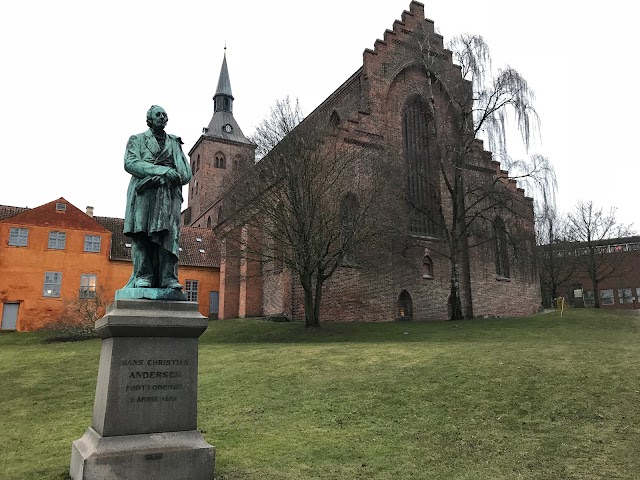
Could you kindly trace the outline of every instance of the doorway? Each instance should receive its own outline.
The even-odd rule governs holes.
[[[211,291],[210,294],[209,315],[209,319],[218,319],[219,301],[219,292],[217,291]]]
[[[4,303],[3,307],[1,323],[1,331],[15,331],[17,325],[18,311],[19,303]]]

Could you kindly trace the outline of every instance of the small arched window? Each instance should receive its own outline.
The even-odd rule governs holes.
[[[429,255],[425,255],[423,258],[422,263],[422,272],[423,278],[433,278],[433,263]]]
[[[218,209],[217,222],[220,223],[222,222],[223,217],[224,213],[223,212],[223,208],[221,204],[220,207]]]
[[[215,156],[214,164],[215,168],[222,168],[222,169],[226,168],[226,160],[224,155],[220,152],[217,152]]]
[[[334,128],[338,128],[340,124],[340,117],[338,113],[334,110],[331,114],[329,119],[330,125]]]
[[[495,251],[496,275],[499,277],[510,278],[508,246],[506,227],[503,220],[499,216],[495,218],[494,225]]]
[[[198,192],[198,183],[196,180],[195,185],[195,193],[197,196]]]
[[[207,219],[207,228],[209,228],[210,229],[212,225],[211,219],[210,215]]]
[[[408,291],[404,290],[400,294],[398,298],[397,307],[397,311],[398,319],[403,320],[408,320],[412,319],[412,300],[411,296]]]
[[[196,165],[196,170],[197,172],[200,168],[200,155],[197,156]]]

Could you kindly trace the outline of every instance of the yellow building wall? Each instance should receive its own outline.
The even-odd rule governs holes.
[[[64,306],[64,299],[78,298],[81,274],[96,274],[98,286],[110,276],[109,250],[111,234],[100,231],[62,229],[22,224],[0,223],[0,303],[18,303],[17,331],[36,330],[59,318]],[[45,272],[62,272],[60,297],[44,297],[44,286]],[[11,227],[28,228],[28,244],[24,247],[8,246]],[[49,232],[54,230],[66,232],[65,250],[48,249]],[[97,253],[84,252],[85,234],[101,236],[101,250]]]
[[[116,290],[123,288],[128,281],[132,271],[132,262],[109,260],[111,232],[98,231],[59,229],[42,226],[4,223],[0,224],[0,316],[4,303],[19,303],[16,331],[30,331],[40,329],[51,323],[59,320],[63,312],[66,300],[73,300],[79,296],[81,274],[95,274],[97,278],[97,287],[103,296],[105,302],[105,306],[113,302]],[[199,310],[202,315],[209,317],[209,292],[219,290],[219,268],[179,266],[179,280],[184,286],[187,279],[199,281],[198,298]],[[62,272],[60,297],[44,297],[44,280],[45,272]],[[11,227],[29,228],[27,247],[8,246]],[[49,232],[53,230],[66,231],[66,242],[64,250],[48,249]],[[85,234],[102,236],[100,253],[84,253]]]
[[[205,316],[209,317],[209,295],[211,291],[219,291],[220,279],[219,268],[209,268],[186,266],[179,266],[178,275],[180,283],[186,286],[186,280],[195,280],[199,281],[198,296],[199,312]],[[107,298],[107,303],[111,303],[115,296],[115,291],[124,287],[131,275],[132,271],[132,266],[131,262],[121,261],[111,261],[111,274],[105,288],[105,298]]]

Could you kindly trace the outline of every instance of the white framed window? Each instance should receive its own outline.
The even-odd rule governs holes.
[[[50,233],[49,231],[48,246],[49,249],[57,249],[64,250],[66,243],[66,232],[51,231]]]
[[[594,306],[595,302],[594,295],[594,291],[590,290],[591,291],[584,291],[584,297],[583,295],[585,306]]]
[[[66,211],[66,204],[64,203],[59,202],[57,203],[56,204],[56,211],[62,211],[62,212]]]
[[[187,297],[187,301],[191,301],[196,302],[198,301],[198,297],[199,281],[195,280],[186,280],[185,285],[185,292]]]
[[[96,274],[81,274],[80,284],[79,297],[82,298],[93,298],[96,296],[97,276]]]
[[[620,288],[619,290],[618,288],[618,293],[619,303],[622,304],[632,304],[633,302],[632,289],[630,288]]]
[[[604,305],[613,305],[615,302],[614,297],[614,293],[613,289],[607,289],[605,290],[600,290],[601,304]]]
[[[62,277],[62,272],[45,272],[43,296],[48,297],[60,297],[60,293]]]
[[[10,228],[9,243],[7,243],[11,246],[27,246],[28,242],[28,228],[21,228],[17,227],[15,228]]]
[[[89,252],[96,253],[100,252],[101,242],[101,236],[97,235],[85,235],[84,252]]]

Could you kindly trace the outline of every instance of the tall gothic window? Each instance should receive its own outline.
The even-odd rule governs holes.
[[[429,129],[427,107],[421,96],[414,96],[407,104],[403,117],[404,152],[407,167],[407,191],[410,208],[413,210],[409,227],[410,233],[421,235],[438,235],[436,219],[438,215],[437,204],[437,191],[436,187],[437,175],[429,150]]]
[[[510,277],[509,262],[508,249],[507,234],[504,222],[500,217],[496,217],[494,223],[495,253],[496,275],[500,277],[508,278]]]

